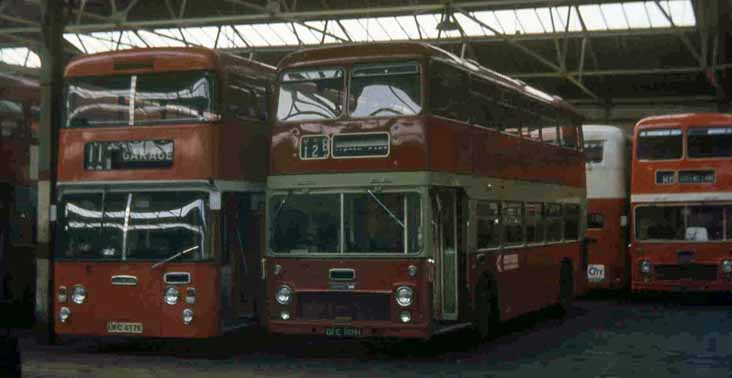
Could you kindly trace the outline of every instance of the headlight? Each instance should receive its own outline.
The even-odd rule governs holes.
[[[402,323],[409,323],[411,320],[411,313],[408,311],[402,311],[400,314],[400,319]]]
[[[82,285],[76,285],[73,287],[72,294],[72,301],[77,304],[82,304],[85,300],[87,296],[86,288]]]
[[[642,260],[641,262],[640,260],[640,271],[643,273],[647,273],[645,274],[651,273],[652,268],[652,264],[651,262],[646,260]]]
[[[402,286],[397,289],[396,294],[396,300],[399,305],[405,307],[412,305],[414,293],[412,288],[406,286]]]
[[[170,305],[174,305],[178,302],[179,296],[179,290],[176,288],[171,286],[167,288],[164,294],[164,302]]]
[[[282,270],[282,266],[278,264],[275,264],[273,267],[273,275],[278,276],[281,274]]]
[[[184,309],[182,313],[182,316],[183,322],[185,325],[189,325],[192,323],[193,319],[193,314],[194,316],[193,310],[189,309]]]
[[[276,296],[276,301],[281,304],[283,305],[287,305],[291,300],[292,296],[292,290],[289,286],[283,285],[277,289]]]
[[[59,287],[58,296],[58,302],[61,303],[66,303],[67,299],[67,289],[65,286],[61,286]]]
[[[409,277],[413,278],[416,277],[418,269],[417,268],[415,265],[410,265],[408,268],[408,273]]]
[[[280,318],[283,320],[288,320],[290,319],[290,315],[288,311],[284,310],[280,312]]]
[[[721,263],[721,269],[723,273],[732,273],[732,260],[723,260]]]
[[[59,319],[61,323],[65,323],[69,320],[71,313],[70,309],[66,307],[61,307],[59,314]]]
[[[195,304],[196,300],[196,292],[195,288],[187,288],[186,291],[186,300],[185,298],[186,304],[191,304],[189,305]]]

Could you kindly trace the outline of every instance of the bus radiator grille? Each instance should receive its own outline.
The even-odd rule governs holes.
[[[298,312],[302,320],[334,320],[337,318],[355,320],[386,321],[390,319],[390,295],[381,293],[324,292],[318,292],[316,293],[302,293],[298,295]]]
[[[658,280],[683,280],[685,279],[697,281],[713,281],[717,279],[718,275],[718,268],[716,265],[702,264],[686,264],[682,265],[657,265],[655,268],[655,278]]]

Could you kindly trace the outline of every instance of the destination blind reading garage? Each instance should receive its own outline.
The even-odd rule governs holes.
[[[89,142],[86,146],[86,151],[85,168],[88,170],[105,170],[124,169],[147,168],[159,168],[171,166],[174,158],[174,142],[171,140],[146,140],[142,141]]]

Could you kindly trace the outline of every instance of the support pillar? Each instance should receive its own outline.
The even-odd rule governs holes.
[[[41,109],[39,129],[39,145],[38,158],[39,170],[38,187],[36,269],[36,284],[35,329],[39,341],[50,343],[55,339],[53,306],[54,286],[53,253],[55,220],[52,216],[56,201],[56,178],[59,127],[61,122],[62,109],[64,56],[63,51],[64,2],[56,0],[41,0],[43,45],[40,52],[41,60]]]

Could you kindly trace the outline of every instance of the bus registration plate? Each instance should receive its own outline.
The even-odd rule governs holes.
[[[107,333],[120,333],[139,334],[143,333],[143,324],[134,322],[107,322]]]
[[[360,337],[362,333],[361,334],[361,329],[349,327],[330,327],[325,330],[326,336],[337,337]]]

